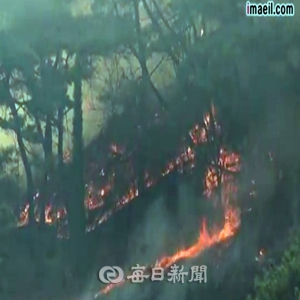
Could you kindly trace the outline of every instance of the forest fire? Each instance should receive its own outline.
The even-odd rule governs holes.
[[[241,167],[239,155],[228,151],[221,147],[218,151],[218,159],[211,162],[207,169],[205,176],[204,183],[205,188],[204,195],[208,198],[216,199],[222,205],[224,212],[224,222],[221,228],[217,228],[209,229],[205,219],[203,220],[197,241],[189,247],[182,249],[171,255],[160,258],[155,264],[148,266],[147,272],[151,272],[152,267],[161,267],[166,269],[178,261],[196,257],[201,254],[204,250],[214,245],[228,240],[234,236],[238,229],[240,224],[240,211],[235,206],[237,187],[235,183],[234,174],[240,171]],[[182,171],[186,166],[190,169],[194,168],[196,155],[192,147],[188,146],[174,159],[168,162],[162,171],[160,176],[154,178],[149,172],[145,171],[144,183],[148,189],[159,181],[159,177],[163,177],[175,171]],[[210,139],[209,133],[212,125],[216,134],[220,133],[220,128],[215,119],[215,111],[213,107],[211,112],[204,115],[203,126],[196,125],[189,131],[189,135],[194,145],[199,145],[209,143]],[[99,188],[91,182],[86,185],[87,196],[85,200],[85,205],[88,211],[105,205],[106,198],[114,188],[114,183],[112,179],[105,185]],[[135,183],[132,183],[127,193],[120,197],[109,210],[96,218],[93,223],[88,225],[87,231],[91,231],[98,225],[104,222],[117,211],[139,196],[139,192]],[[50,205],[47,205],[45,212],[46,223],[51,224],[65,217],[67,213],[65,208],[55,209]],[[19,226],[25,225],[28,221],[28,215],[29,205],[27,204],[21,213]],[[98,293],[95,297],[109,292],[117,286],[126,283],[127,279],[119,284],[109,284]],[[122,155],[126,149],[112,143],[110,151],[115,154]],[[221,191],[218,197],[217,191]]]
[[[153,267],[161,267],[166,269],[177,262],[181,260],[189,259],[195,257],[199,255],[206,249],[218,243],[223,242],[230,239],[235,234],[239,227],[240,223],[239,211],[237,210],[228,208],[225,214],[225,223],[222,229],[218,231],[217,230],[212,233],[209,232],[207,228],[206,221],[204,220],[201,227],[198,240],[191,246],[185,249],[180,250],[171,256],[165,256],[158,260],[154,265],[147,268],[149,273]],[[126,283],[128,281],[124,280],[118,284],[109,284],[98,293],[95,296],[96,299],[99,295],[108,294],[111,290],[117,287]]]
[[[221,201],[224,211],[224,223],[221,229],[216,228],[212,230],[208,230],[205,218],[202,222],[198,239],[194,244],[189,247],[179,250],[175,254],[168,256],[161,257],[154,265],[146,267],[147,272],[151,272],[152,267],[161,267],[165,269],[179,261],[195,257],[199,255],[206,249],[218,243],[225,242],[234,236],[240,225],[240,212],[238,208],[235,208],[236,201],[237,189],[233,174],[239,172],[241,168],[240,157],[237,153],[229,153],[222,147],[219,152],[219,158],[216,164],[213,164],[207,168],[206,176],[204,181],[205,187],[204,195],[208,198],[213,198],[218,187],[221,187]],[[169,163],[162,175],[168,174],[177,166],[184,162],[189,162],[191,167],[194,167],[195,152],[189,147],[186,151],[175,160]],[[207,142],[207,131],[209,124],[209,114],[205,114],[205,129],[201,128],[197,125],[190,131],[190,135],[195,145]],[[97,293],[94,298],[106,294],[118,286],[125,284],[128,280],[124,280],[118,284],[109,284]]]
[[[227,182],[228,187],[226,192],[224,188],[222,196],[228,199],[228,190],[231,194],[237,188],[228,182],[232,179],[232,173],[239,171],[240,167],[239,160],[239,155],[225,151],[222,147],[219,152],[219,159],[216,165],[212,162],[211,167],[208,167],[205,179],[205,184],[206,188],[205,193],[206,197],[211,197],[213,189],[221,183]],[[86,194],[85,205],[87,210],[92,210],[104,206],[107,196],[113,189],[114,183],[110,181],[100,188],[96,186],[91,182],[86,185]],[[208,135],[212,122],[216,132],[220,133],[220,128],[215,119],[215,108],[212,106],[211,112],[204,115],[203,124],[202,126],[196,124],[190,131],[189,135],[194,145],[206,144],[208,140]],[[103,223],[112,215],[138,196],[139,192],[134,182],[127,192],[119,200],[115,201],[113,207],[96,218],[92,224],[88,224],[87,231],[92,231],[98,225]],[[169,162],[161,173],[162,178],[175,170],[181,170],[187,165],[192,169],[195,165],[195,152],[190,146],[185,148],[179,156]],[[50,225],[61,220],[66,219],[67,212],[65,207],[54,208],[52,204],[48,204],[45,209],[45,222]],[[20,214],[18,226],[25,226],[28,222],[29,204],[26,204]],[[152,176],[146,171],[144,179],[146,188],[152,187],[159,179]],[[126,149],[113,143],[109,149],[114,153],[122,154]],[[36,209],[36,220],[39,221],[39,216],[38,209]]]
[[[161,267],[166,269],[177,262],[183,260],[195,257],[201,254],[206,249],[214,245],[228,240],[235,235],[240,225],[240,211],[233,206],[237,190],[232,174],[226,176],[225,172],[221,174],[222,192],[222,203],[224,210],[224,226],[220,229],[213,229],[211,232],[207,227],[206,220],[203,220],[198,239],[194,244],[187,248],[178,251],[174,254],[170,256],[165,256],[161,258],[153,265],[146,268],[150,273],[153,267]],[[222,165],[227,171],[234,172],[238,172],[240,169],[240,160],[239,155],[232,153],[226,155],[225,149],[220,149],[220,158],[219,165]],[[204,194],[208,197],[212,197],[220,182],[217,176],[213,174],[213,173],[209,167],[206,174],[205,183],[206,189]],[[113,289],[128,282],[126,279],[118,284],[109,284],[97,293],[94,298],[108,293]]]

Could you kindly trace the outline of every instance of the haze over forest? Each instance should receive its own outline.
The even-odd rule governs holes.
[[[300,0],[293,1],[296,14],[292,17],[245,17],[245,2],[236,0],[0,0],[0,300],[170,300],[219,300],[300,300],[300,90],[299,86],[300,74]],[[149,276],[153,266],[159,266],[167,273],[173,264],[182,265],[187,270],[193,266],[207,265],[207,284],[170,282],[134,284],[126,280],[120,285],[104,285],[96,275],[102,266],[121,266],[126,272],[135,264],[144,265]]]

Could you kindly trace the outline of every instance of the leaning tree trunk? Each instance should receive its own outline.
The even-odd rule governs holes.
[[[159,23],[154,14],[151,10],[146,0],[142,0],[142,2],[146,12],[150,19],[152,23],[155,30],[159,35],[164,44],[166,51],[171,59],[172,59],[173,64],[176,66],[178,66],[179,62],[179,60],[174,53],[174,52],[172,49],[172,47],[168,41],[168,39],[164,36],[163,31]],[[177,37],[176,37],[177,39],[179,38]]]
[[[141,67],[142,73],[142,88],[144,95],[141,95],[141,99],[139,100],[143,101],[144,97],[143,97],[147,92],[147,88],[149,87],[155,95],[163,109],[166,109],[166,105],[167,105],[164,99],[155,86],[151,79],[151,77],[147,66],[146,55],[146,51],[142,36],[141,26],[140,23],[139,4],[140,0],[133,0],[134,15],[135,21],[135,25],[136,35],[138,46],[138,50],[136,51],[132,48],[133,53],[136,57],[138,60]]]
[[[73,142],[72,165],[72,174],[71,172],[73,186],[71,186],[71,199],[69,199],[69,209],[68,216],[71,245],[71,253],[74,260],[75,276],[81,274],[84,270],[86,259],[85,254],[86,250],[85,235],[85,230],[86,222],[84,202],[85,194],[84,169],[83,146],[83,127],[82,104],[82,92],[81,69],[81,63],[77,57],[76,68],[76,73],[74,83],[74,107],[73,130]]]
[[[22,133],[21,126],[18,113],[12,98],[11,100],[10,98],[9,107],[10,109],[13,117],[15,126],[14,130],[17,138],[17,141],[22,161],[25,171],[27,182],[26,200],[28,201],[29,205],[29,225],[32,226],[35,224],[34,205],[34,186],[32,173],[25,147],[25,145],[22,137]]]

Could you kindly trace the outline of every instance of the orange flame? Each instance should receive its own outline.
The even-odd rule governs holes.
[[[207,228],[206,221],[204,220],[201,227],[199,237],[197,241],[191,246],[185,249],[180,250],[171,256],[166,256],[157,261],[154,266],[157,267],[169,268],[170,266],[181,260],[192,258],[197,256],[203,252],[206,249],[220,242],[224,242],[234,236],[238,229],[240,225],[240,219],[239,210],[231,208],[228,208],[225,213],[225,224],[221,230],[210,233]],[[128,281],[124,280],[117,284],[109,284],[98,293],[95,297],[97,297],[101,294],[106,294],[116,287],[122,285]]]

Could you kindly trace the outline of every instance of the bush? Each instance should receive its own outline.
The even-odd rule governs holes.
[[[255,278],[254,289],[254,296],[248,296],[246,300],[286,300],[290,299],[295,300],[300,300],[300,295],[299,291],[300,283],[300,233],[297,233],[293,238],[289,247],[284,253],[281,261],[279,265],[273,267],[273,268],[264,270],[263,275]]]

